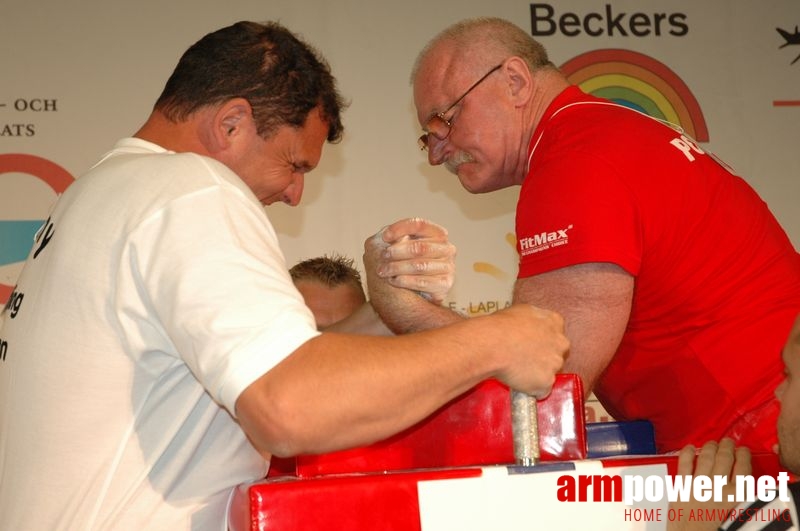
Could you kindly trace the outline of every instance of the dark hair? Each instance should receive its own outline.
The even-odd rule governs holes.
[[[326,255],[301,261],[294,265],[289,271],[293,281],[306,280],[311,280],[319,282],[329,287],[334,287],[343,284],[350,283],[363,292],[360,272],[354,267],[354,259],[335,254],[331,256]]]
[[[202,107],[219,104],[237,97],[245,98],[250,104],[259,135],[266,138],[283,125],[301,127],[312,109],[319,106],[323,118],[329,127],[327,139],[330,143],[340,141],[343,131],[340,114],[346,105],[336,88],[336,82],[325,59],[314,49],[281,25],[273,22],[261,23],[242,21],[207,34],[184,53],[154,107],[170,120],[176,122],[183,121]]]

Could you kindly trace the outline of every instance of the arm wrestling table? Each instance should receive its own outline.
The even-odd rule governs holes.
[[[669,517],[667,500],[642,500],[626,503],[621,498],[622,477],[662,477],[676,473],[677,455],[656,455],[651,424],[645,421],[585,424],[583,390],[578,376],[560,374],[550,395],[537,403],[539,462],[531,467],[514,464],[510,390],[498,381],[486,381],[446,405],[424,421],[386,440],[363,448],[275,461],[266,479],[237,487],[233,495],[229,512],[230,531],[329,531],[336,528],[357,531],[464,531],[553,529],[664,530]],[[779,469],[776,455],[753,455],[754,474],[776,475]]]

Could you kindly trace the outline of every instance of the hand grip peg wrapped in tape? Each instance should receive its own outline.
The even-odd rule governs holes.
[[[531,466],[537,463],[540,458],[537,410],[537,402],[534,397],[523,392],[511,390],[511,410],[512,420],[513,448],[516,464],[524,466]]]

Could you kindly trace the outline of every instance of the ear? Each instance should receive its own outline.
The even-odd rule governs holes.
[[[217,108],[213,115],[211,125],[211,137],[217,149],[222,150],[229,148],[233,142],[247,132],[256,130],[252,114],[252,109],[248,101],[243,98],[234,98],[225,102]]]
[[[533,81],[533,77],[527,63],[520,57],[513,56],[507,60],[503,68],[507,78],[512,101],[518,106],[526,104],[532,96]]]

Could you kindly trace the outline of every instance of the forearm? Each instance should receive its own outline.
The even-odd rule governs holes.
[[[398,315],[387,319],[392,323],[390,327],[376,311],[372,304],[367,302],[353,314],[329,327],[325,332],[333,332],[380,336],[387,336],[404,333],[415,332],[438,328],[463,320],[465,317],[443,306],[431,304],[420,304],[416,311],[408,315]]]
[[[409,332],[423,331],[437,328],[465,320],[468,318],[446,306],[431,304],[426,306],[422,314],[401,325]]]
[[[426,417],[440,406],[496,372],[491,333],[469,334],[469,348],[454,340],[454,336],[433,331],[399,338],[386,338],[325,333],[307,343],[244,392],[258,395],[258,400],[249,402],[251,410],[237,411],[243,427],[259,450],[278,455],[326,452],[370,443],[387,437]],[[254,403],[261,405],[252,410]]]
[[[527,305],[515,305],[493,314],[459,321],[447,327],[396,337],[381,337],[324,333],[307,342],[247,388],[237,399],[236,410],[238,420],[252,442],[264,454],[286,455],[324,452],[362,445],[386,438],[421,420],[446,403],[485,379],[496,378],[510,387],[538,397],[545,396],[550,390],[570,345],[563,333],[563,319],[556,314]]]
[[[464,316],[445,306],[431,302],[414,292],[395,288],[381,281],[372,281],[369,288],[371,303],[375,310],[387,327],[397,334],[403,334],[434,329],[464,320]]]
[[[583,381],[585,394],[589,395],[601,374],[613,357],[623,336],[630,313],[633,290],[633,278],[616,265],[602,263],[590,263],[567,267],[517,281],[514,291],[514,301],[529,303],[558,312],[564,317],[566,333],[571,343],[570,353],[565,362],[563,372],[578,374]]]

